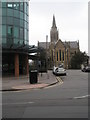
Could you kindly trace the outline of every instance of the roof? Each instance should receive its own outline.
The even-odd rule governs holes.
[[[69,48],[78,48],[78,42],[76,41],[69,41],[67,42],[62,42],[66,47],[69,46],[71,47]],[[39,46],[45,49],[46,49],[46,42],[39,42]],[[50,42],[47,42],[47,49],[49,49]],[[57,42],[54,43],[57,44],[58,40]]]
[[[46,49],[46,42],[39,42],[39,47],[41,47],[45,49]],[[47,42],[47,49],[49,49],[50,42]]]
[[[78,48],[78,42],[76,41],[71,41],[67,42],[63,42],[64,44],[65,45],[69,45],[71,49],[72,48]]]

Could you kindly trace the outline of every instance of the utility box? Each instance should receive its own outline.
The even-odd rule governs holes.
[[[29,80],[30,84],[34,84],[38,82],[38,71],[36,70],[33,70],[29,71]]]

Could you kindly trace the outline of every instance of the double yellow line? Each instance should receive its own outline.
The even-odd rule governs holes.
[[[59,76],[57,77],[56,78],[60,85],[63,84],[63,81]]]

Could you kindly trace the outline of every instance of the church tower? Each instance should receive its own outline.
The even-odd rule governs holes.
[[[55,16],[53,14],[53,19],[52,26],[50,32],[50,38],[51,42],[57,42],[57,41],[59,38],[58,31],[56,25]]]

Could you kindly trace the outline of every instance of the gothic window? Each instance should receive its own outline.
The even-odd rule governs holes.
[[[64,60],[64,50],[62,53],[63,57],[63,62]]]
[[[52,57],[52,62],[53,60],[53,50],[51,51],[52,53],[51,52],[52,56],[51,54]]]
[[[57,52],[57,62],[58,60],[58,50]]]
[[[61,62],[61,50],[59,50],[59,56]]]

